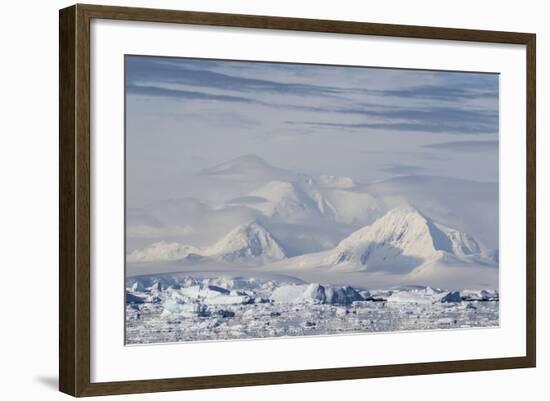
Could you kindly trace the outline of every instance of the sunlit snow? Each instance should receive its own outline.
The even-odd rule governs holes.
[[[195,273],[135,277],[127,280],[126,301],[126,344],[239,339],[290,336],[346,334],[372,332],[387,332],[400,330],[451,329],[498,326],[499,296],[497,291],[482,290],[449,291],[436,288],[417,286],[407,286],[384,290],[379,290],[313,283],[309,284],[288,277],[273,275],[262,275],[261,279],[251,277],[210,275]]]

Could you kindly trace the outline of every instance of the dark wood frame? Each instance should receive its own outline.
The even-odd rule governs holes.
[[[535,122],[536,118],[536,34],[365,23],[361,22],[321,20],[244,15],[88,5],[79,4],[60,10],[59,18],[60,35],[59,106],[60,141],[59,202],[60,243],[59,288],[59,390],[74,396],[83,396],[197,389],[368,378],[532,367],[536,366],[536,274],[535,270],[536,178]],[[90,22],[92,18],[219,26],[366,35],[517,44],[526,46],[527,86],[527,228],[527,259],[526,356],[518,357],[323,369],[148,380],[90,383],[90,123]]]

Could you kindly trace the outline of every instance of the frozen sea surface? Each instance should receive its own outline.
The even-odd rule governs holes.
[[[307,283],[287,276],[227,277],[181,274],[165,274],[163,275],[128,278],[126,293],[126,343],[131,344],[264,338],[274,337],[416,330],[453,329],[477,327],[494,327],[499,325],[499,311],[498,292],[494,290],[445,290],[421,286],[410,286],[385,290],[376,290],[328,284]]]

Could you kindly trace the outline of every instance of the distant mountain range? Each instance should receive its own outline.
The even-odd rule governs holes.
[[[393,209],[373,223],[354,232],[343,240],[334,248],[321,252],[311,253],[289,258],[280,242],[264,226],[254,221],[238,226],[213,245],[201,247],[176,243],[160,242],[132,252],[128,255],[127,260],[133,262],[177,261],[183,266],[207,262],[217,262],[242,267],[274,271],[283,271],[288,274],[304,270],[321,269],[339,274],[349,272],[383,273],[396,275],[413,273],[435,265],[439,266],[452,265],[497,267],[498,263],[471,235],[435,222],[413,207],[409,206]]]
[[[220,164],[213,167],[204,169],[200,171],[200,175],[209,176],[217,176],[229,178],[250,180],[257,179],[265,180],[276,179],[294,179],[297,174],[285,169],[274,167],[258,156],[252,155],[244,155]]]
[[[221,265],[228,267],[276,271],[291,275],[295,272],[309,272],[308,276],[319,274],[367,273],[389,275],[396,284],[400,282],[399,276],[417,277],[428,282],[430,277],[446,273],[445,280],[452,280],[451,270],[458,267],[472,277],[480,272],[493,278],[498,262],[498,249],[494,247],[494,240],[488,248],[485,239],[493,239],[492,230],[498,229],[498,221],[493,223],[498,189],[489,184],[440,177],[404,176],[368,185],[358,184],[352,178],[324,175],[315,177],[275,167],[258,157],[249,154],[202,171],[197,175],[207,180],[214,177],[240,196],[217,197],[215,204],[192,198],[159,202],[142,209],[130,211],[128,232],[147,238],[159,238],[134,248],[126,257],[129,264],[149,264],[153,273],[157,263],[171,261],[182,268]],[[473,207],[469,207],[469,195],[480,201]],[[468,227],[480,234],[484,240],[469,232]]]
[[[367,193],[357,192],[338,188],[324,187],[314,180],[303,180],[298,182],[274,180],[267,183],[244,197],[230,200],[227,204],[247,207],[258,211],[264,216],[284,222],[294,222],[307,221],[313,219],[324,219],[341,223],[350,223],[366,221],[380,208],[380,202],[375,198]],[[335,176],[333,182],[328,179],[324,180],[325,185],[329,181],[331,185],[343,184]]]

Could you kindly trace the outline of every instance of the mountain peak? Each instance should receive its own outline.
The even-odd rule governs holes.
[[[210,257],[227,262],[234,263],[261,265],[265,263],[277,261],[287,257],[282,247],[274,236],[262,225],[256,221],[251,221],[237,226],[216,243],[210,246],[200,248],[175,242],[169,243],[164,241],[152,244],[142,249],[138,249],[127,255],[127,262],[147,262],[180,260],[188,262],[203,260]]]
[[[274,236],[262,225],[254,220],[250,222],[240,225],[232,230],[220,240],[205,251],[204,254],[208,256],[215,256],[229,262],[247,262],[252,260],[257,261],[270,262],[286,258],[285,252]]]
[[[424,220],[428,219],[422,212],[415,207],[409,204],[407,204],[392,209],[387,212],[386,215],[389,219],[390,217],[395,218],[408,218],[406,219],[414,218],[418,218]]]
[[[314,200],[296,183],[292,181],[274,180],[268,182],[256,190],[249,194],[266,200],[266,202],[258,204],[252,206],[266,216],[270,217],[279,218],[288,221],[294,221],[313,216],[319,216],[318,207]]]
[[[254,162],[264,164],[268,164],[265,160],[258,156],[253,154],[245,154],[247,155],[242,155],[232,160],[235,161],[243,161]]]
[[[250,154],[242,155],[217,166],[230,165],[243,164],[261,166],[268,167],[272,167],[267,161],[256,155]]]
[[[203,169],[200,173],[201,175],[230,176],[257,178],[264,177],[262,178],[276,177],[289,175],[288,171],[275,167],[270,164],[265,160],[258,156],[254,155],[243,155],[209,168]]]
[[[434,222],[412,206],[404,206],[391,210],[371,225],[361,228],[339,243],[333,255],[333,264],[350,264],[356,266],[362,266],[372,271],[391,269],[395,271],[406,272],[428,261],[438,260],[446,255],[459,257],[479,254],[480,246],[472,237],[465,233],[447,227]]]
[[[428,220],[420,211],[413,207],[408,205],[392,209],[377,220],[372,224],[364,227],[354,232],[340,243],[343,244],[350,242],[359,242],[365,240],[370,240],[374,237],[387,238],[394,234],[398,237],[402,234],[404,230],[412,230],[410,229],[423,230],[428,224]]]

